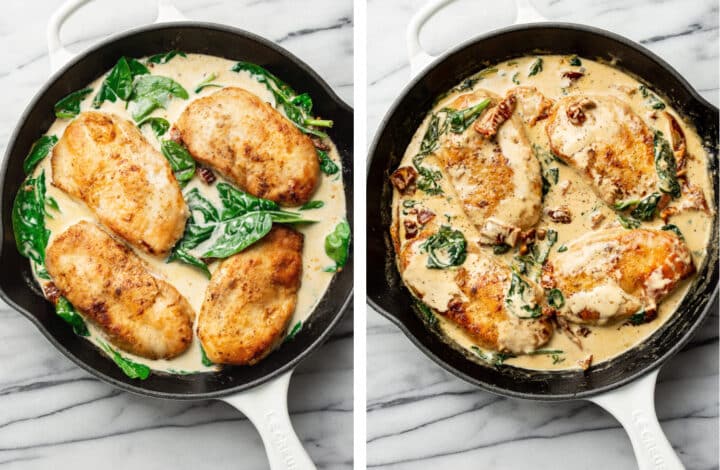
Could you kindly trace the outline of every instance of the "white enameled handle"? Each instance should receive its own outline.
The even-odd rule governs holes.
[[[90,0],[67,0],[64,4],[53,13],[48,24],[47,31],[47,38],[50,61],[51,73],[56,71],[73,58],[76,54],[70,51],[63,46],[60,39],[60,31],[63,24],[67,19],[71,15]],[[172,21],[177,21],[187,19],[167,0],[158,0],[158,15],[154,23]]]
[[[679,459],[665,435],[657,419],[654,402],[655,386],[659,370],[658,369],[617,389],[589,399],[613,415],[622,425],[630,438],[637,461],[639,470],[681,470],[685,468]]]
[[[313,470],[315,467],[294,430],[289,416],[287,404],[288,388],[292,370],[266,383],[236,395],[222,398],[226,402],[239,410],[251,421],[258,431],[264,444],[271,470]]]
[[[425,23],[435,14],[454,0],[429,0],[411,19],[406,34],[407,49],[411,67],[411,76],[414,76],[432,62],[436,57],[429,54],[423,50],[419,40],[421,30]],[[542,21],[546,20],[531,4],[529,0],[515,0],[516,8],[517,12],[514,24],[534,22]]]

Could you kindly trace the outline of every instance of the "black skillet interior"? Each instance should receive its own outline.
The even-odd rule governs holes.
[[[369,154],[367,214],[367,289],[370,305],[398,325],[409,338],[432,359],[450,372],[488,391],[512,397],[542,400],[558,400],[585,397],[616,387],[658,366],[683,346],[708,312],[713,298],[717,297],[718,271],[718,217],[714,219],[713,234],[707,258],[677,314],[645,343],[612,360],[591,368],[588,372],[531,372],[507,366],[498,369],[480,365],[430,331],[411,306],[415,302],[402,283],[394,263],[394,252],[389,237],[392,191],[388,176],[397,166],[412,136],[437,96],[453,87],[466,77],[489,65],[516,57],[545,53],[562,54],[577,54],[582,57],[615,63],[618,67],[638,77],[667,98],[678,111],[694,123],[710,156],[714,194],[718,195],[718,110],[699,97],[685,80],[665,62],[635,43],[609,32],[574,24],[543,23],[511,27],[493,32],[459,46],[438,60],[407,86],[384,119]]]
[[[308,92],[313,99],[316,114],[334,120],[334,126],[329,133],[337,146],[342,159],[348,219],[352,227],[353,213],[352,167],[353,111],[335,95],[324,81],[303,62],[275,44],[247,32],[219,25],[193,22],[147,26],[114,37],[85,52],[53,77],[31,102],[10,141],[3,166],[2,187],[2,236],[0,264],[5,267],[0,274],[0,294],[13,307],[28,317],[57,348],[80,366],[102,379],[128,391],[165,398],[208,398],[238,392],[259,384],[294,366],[324,340],[349,304],[352,296],[353,274],[352,256],[343,271],[336,276],[320,303],[294,340],[286,344],[253,367],[225,367],[221,372],[178,376],[153,373],[146,381],[130,380],[108,359],[97,351],[89,342],[74,335],[71,330],[54,312],[52,306],[39,295],[39,289],[32,279],[28,261],[20,256],[16,250],[11,221],[11,209],[14,197],[23,179],[22,162],[31,145],[54,121],[53,104],[71,92],[82,88],[114,66],[120,56],[142,57],[174,49],[254,62],[268,69],[300,92]]]

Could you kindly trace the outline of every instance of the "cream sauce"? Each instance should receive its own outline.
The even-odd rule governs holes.
[[[291,329],[296,323],[307,319],[327,289],[334,275],[323,270],[335,264],[324,252],[324,239],[345,217],[345,197],[341,171],[333,175],[322,175],[317,188],[311,199],[323,201],[324,207],[301,212],[308,218],[318,222],[311,224],[302,224],[294,227],[304,234],[303,271],[295,312],[289,324]],[[268,103],[275,104],[273,95],[247,72],[234,72],[230,70],[236,62],[221,58],[198,54],[188,54],[186,58],[177,56],[167,63],[149,67],[152,74],[171,78],[183,86],[191,97],[187,100],[172,98],[166,109],[158,109],[150,116],[166,118],[172,124],[193,100],[213,93],[219,89],[215,87],[204,88],[200,93],[193,92],[198,84],[214,73],[217,77],[211,82],[224,86],[237,86],[252,92]],[[167,281],[186,297],[196,313],[197,320],[209,281],[198,269],[177,261],[171,262],[151,256],[133,247],[134,252],[144,260],[154,275]],[[46,217],[46,226],[51,232],[50,241],[70,226],[82,220],[99,223],[92,211],[82,202],[71,197],[51,184],[52,171],[49,155],[34,171],[35,177],[44,170],[47,184],[47,197],[54,197],[62,212],[50,210],[52,218]],[[217,370],[215,366],[203,366],[198,337],[194,334],[193,343],[182,355],[170,360],[149,360],[118,349],[124,357],[149,366],[152,370],[173,373],[199,372]],[[215,185],[208,186],[196,175],[183,190],[183,194],[195,187],[217,207],[221,207]],[[131,115],[124,102],[119,100],[114,103],[105,101],[98,111],[115,114],[131,121]],[[94,90],[81,104],[81,111],[92,110],[92,101],[106,75],[104,75],[88,85]],[[91,334],[89,340],[99,346],[99,341],[108,342],[106,335],[96,324],[86,321]],[[46,133],[60,138],[71,119],[57,119]],[[160,142],[148,124],[140,128],[147,141],[160,151]],[[330,145],[329,156],[341,170],[341,160],[336,148],[327,138],[324,142]],[[211,272],[218,268],[219,261],[208,266]],[[35,278],[43,286],[49,281]],[[218,182],[225,180],[216,173]]]
[[[475,75],[481,79],[474,85],[473,90],[485,89],[502,96],[516,86],[536,87],[546,98],[554,100],[568,94],[606,94],[615,96],[627,104],[648,126],[662,131],[666,137],[670,135],[669,122],[650,107],[652,97],[645,97],[638,89],[640,82],[612,66],[582,58],[582,67],[570,67],[567,56],[543,56],[543,70],[529,78],[528,72],[536,57],[517,58],[494,66],[495,73],[481,72]],[[523,355],[505,360],[505,364],[528,369],[545,370],[577,368],[582,360],[593,354],[593,365],[605,361],[642,342],[667,321],[675,312],[692,282],[692,278],[684,281],[660,303],[656,320],[636,326],[621,322],[600,326],[587,326],[591,333],[582,339],[582,350],[564,333],[556,331],[542,350],[550,351],[559,350],[560,354]],[[572,168],[558,163],[542,161],[543,168],[558,168],[558,183],[552,185],[543,202],[543,208],[569,207],[573,221],[569,224],[554,223],[544,212],[536,227],[557,230],[558,239],[552,251],[595,229],[619,226],[615,212],[603,202]],[[447,174],[439,182],[444,194],[430,196],[418,189],[412,196],[403,196],[395,189],[393,199],[393,225],[398,231],[401,244],[403,239],[403,200],[413,199],[464,234],[468,241],[481,239],[478,230],[465,214]],[[706,153],[701,139],[694,127],[666,104],[665,110],[675,116],[685,134],[687,145],[687,169],[688,181],[699,187],[710,206],[715,199],[711,184]],[[705,260],[713,219],[703,212],[689,211],[671,216],[668,223],[677,225],[692,253],[694,263],[699,268]],[[493,352],[482,351],[460,327],[441,315],[436,315],[443,336],[450,344],[468,350],[473,358],[493,358]],[[412,159],[418,152],[432,113],[446,107],[460,95],[472,90],[452,91],[438,101],[414,135],[399,166],[412,165]],[[606,285],[572,302],[590,302],[596,307],[603,304],[603,312],[610,316],[620,300],[620,292],[609,292]],[[438,275],[418,262],[403,273],[406,284],[417,284],[418,280],[433,283]],[[540,120],[533,126],[526,126],[527,136],[531,143],[549,151],[549,144],[544,121]],[[499,261],[510,265],[516,253],[512,251],[502,255],[492,255],[492,248],[482,247]],[[562,77],[564,71],[583,71],[585,76],[574,82]],[[443,171],[431,154],[422,164],[436,170]],[[647,228],[660,228],[665,223],[659,218],[641,225]],[[445,299],[443,293],[432,293],[436,299]],[[607,297],[616,301],[602,303]],[[603,223],[592,222],[603,217]],[[439,289],[448,284],[438,283]]]

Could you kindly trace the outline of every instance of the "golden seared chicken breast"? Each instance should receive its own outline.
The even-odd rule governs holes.
[[[564,297],[564,305],[557,314],[577,323],[600,325],[624,319],[643,310],[646,321],[656,317],[658,303],[683,280],[695,272],[691,254],[684,242],[672,232],[646,229],[610,229],[602,231],[589,233],[567,245],[567,251],[553,253],[543,268],[542,284],[545,288],[558,288]]]
[[[604,202],[611,205],[624,201],[641,199],[658,190],[658,180],[654,160],[653,134],[640,117],[633,112],[629,105],[612,96],[600,95],[571,95],[560,99],[550,113],[546,129],[552,151],[562,160],[581,174],[584,179]]]
[[[195,159],[216,169],[231,181],[250,194],[274,201],[285,206],[295,206],[307,202],[315,190],[319,177],[319,165],[317,153],[310,138],[297,129],[295,125],[272,107],[253,94],[241,88],[227,87],[211,95],[194,101],[184,111],[175,125],[181,140]]]
[[[52,151],[52,183],[61,190],[85,202],[103,224],[128,242],[153,255],[165,255],[182,236],[189,213],[178,184],[167,160],[143,136],[132,122],[114,115],[97,112],[84,112],[71,122]]]
[[[532,352],[546,343],[552,335],[553,329],[549,320],[543,316],[542,307],[544,300],[543,290],[534,282],[512,272],[510,268],[497,262],[476,246],[469,246],[466,258],[457,267],[440,269],[433,267],[430,258],[439,255],[431,250],[428,243],[437,227],[424,231],[411,240],[404,243],[399,256],[399,268],[406,284],[414,293],[424,303],[462,328],[479,346],[496,351],[518,354]],[[447,227],[439,230],[452,230]],[[448,237],[454,236],[448,231]]]
[[[291,228],[276,225],[267,236],[249,248],[225,260],[213,274],[198,319],[198,335],[208,358],[216,364],[250,365],[258,362],[273,350],[281,341],[294,312],[301,282],[303,235]]]
[[[542,186],[539,163],[526,136],[521,119],[514,112],[517,101],[512,93],[503,99],[485,90],[479,90],[459,97],[447,106],[457,111],[469,109],[487,99],[491,102],[477,120],[462,133],[449,132],[442,138],[436,155],[461,201],[464,211],[480,232],[484,244],[515,244],[520,231],[532,227],[541,217]]]
[[[99,325],[108,336],[111,343],[124,350],[149,359],[169,359],[177,356],[186,350],[192,341],[192,326],[194,314],[187,300],[170,284],[152,275],[138,256],[129,248],[115,240],[98,226],[85,220],[70,227],[51,241],[46,254],[46,267],[55,285],[64,297],[87,318]]]

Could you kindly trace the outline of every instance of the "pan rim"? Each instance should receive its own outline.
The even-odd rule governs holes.
[[[431,72],[442,65],[450,57],[469,47],[474,47],[492,37],[524,30],[551,29],[577,31],[587,34],[602,36],[617,42],[641,54],[657,64],[668,73],[673,76],[700,106],[718,113],[718,108],[703,98],[678,71],[663,59],[637,42],[620,35],[604,29],[572,22],[543,21],[509,26],[492,30],[464,41],[439,55],[416,75],[409,80],[390,105],[376,129],[368,154],[366,165],[366,181],[368,186],[371,166],[377,157],[376,152],[381,139],[386,132],[391,118],[395,116],[406,97]],[[554,402],[586,399],[611,391],[629,383],[661,367],[690,341],[697,330],[705,321],[715,300],[720,294],[720,283],[715,283],[711,292],[703,301],[702,311],[685,332],[682,337],[650,364],[609,384],[588,390],[582,390],[572,393],[559,393],[545,394],[515,391],[500,387],[492,383],[482,381],[461,371],[441,358],[424,345],[419,338],[412,334],[402,320],[379,305],[374,296],[368,291],[366,301],[367,305],[398,327],[403,334],[419,349],[435,363],[451,374],[480,389],[498,395],[518,399],[540,402]],[[709,272],[711,259],[706,259],[705,270]],[[716,207],[714,218],[717,226],[719,214]],[[553,53],[543,51],[537,55]]]
[[[117,41],[125,40],[138,34],[166,29],[181,28],[221,31],[236,35],[271,49],[298,67],[312,80],[321,87],[331,101],[338,105],[341,113],[353,115],[353,108],[340,98],[330,86],[307,64],[285,48],[263,37],[240,28],[212,22],[185,20],[159,23],[139,26],[111,35],[83,50],[47,78],[28,103],[18,119],[8,142],[0,170],[0,185],[5,183],[11,150],[14,146],[23,125],[49,87],[57,81],[67,70],[86,59],[89,54],[96,52]],[[347,312],[354,297],[354,285],[344,295],[344,299],[324,330],[303,350],[290,360],[263,376],[242,384],[208,392],[189,392],[185,393],[167,392],[144,388],[141,381],[131,383],[116,379],[87,364],[62,344],[36,316],[12,300],[2,287],[0,287],[0,298],[34,325],[53,346],[57,350],[81,368],[100,380],[119,389],[136,395],[175,400],[219,399],[251,389],[269,381],[294,368],[322,345],[327,339]],[[0,255],[2,252],[5,239],[3,220],[0,216]],[[354,170],[351,165],[347,170],[343,167],[343,173],[348,172],[350,177],[343,180],[351,183]],[[351,199],[347,204],[346,216],[354,207]],[[351,143],[348,147],[351,161],[353,147]],[[0,204],[4,203],[2,193],[0,193]],[[312,310],[310,317],[317,311]]]

